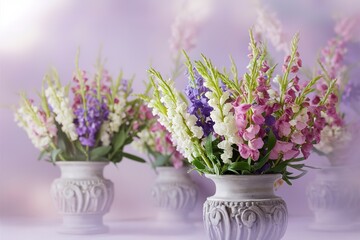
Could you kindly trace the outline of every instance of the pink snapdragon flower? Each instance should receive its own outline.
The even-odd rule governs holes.
[[[239,152],[242,158],[247,159],[250,157],[252,151],[251,151],[250,147],[246,144],[240,144],[239,147]]]
[[[260,138],[255,138],[250,141],[249,142],[249,146],[252,150],[256,150],[261,149],[264,145],[264,143],[262,139]]]
[[[260,129],[260,126],[258,125],[250,125],[250,127],[248,127],[242,135],[242,138],[243,136],[244,140],[249,141],[255,138],[255,136],[259,133]]]
[[[294,148],[294,144],[290,142],[286,142],[278,140],[275,145],[274,149],[271,152],[269,158],[275,160],[282,156],[283,160],[287,160],[295,158],[300,153],[299,150],[295,149]]]
[[[254,106],[252,107],[253,111],[252,120],[255,124],[260,125],[264,123],[265,121],[265,119],[262,114],[264,112],[265,106]]]
[[[288,137],[290,135],[291,131],[291,126],[289,122],[284,121],[280,120],[278,124],[278,133],[280,137]]]
[[[291,136],[291,140],[293,143],[301,145],[304,144],[306,139],[304,135],[301,132],[297,132],[295,133]]]

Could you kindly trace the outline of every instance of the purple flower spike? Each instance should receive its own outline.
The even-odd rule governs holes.
[[[101,127],[102,123],[108,119],[109,111],[107,105],[99,101],[97,98],[90,94],[86,94],[86,111],[81,104],[75,111],[76,117],[74,123],[75,123],[77,132],[79,136],[79,139],[82,145],[92,147],[96,144],[96,136]]]
[[[202,127],[204,134],[204,136],[208,136],[213,130],[214,122],[210,118],[210,112],[214,109],[208,105],[208,99],[204,94],[210,90],[204,86],[203,87],[204,80],[201,75],[197,71],[195,67],[193,70],[194,74],[195,82],[190,81],[185,90],[185,93],[190,100],[190,105],[188,109],[189,113],[196,116],[198,120],[197,119],[196,125]]]

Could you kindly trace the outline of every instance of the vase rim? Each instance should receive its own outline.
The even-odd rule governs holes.
[[[280,174],[260,174],[242,175],[224,175],[208,174],[204,174],[205,176],[206,177],[210,179],[247,179],[253,179],[258,178],[256,179],[263,178],[268,178],[275,179],[273,178],[280,179],[282,175]]]
[[[177,169],[173,166],[159,166],[157,167],[155,168],[158,169],[160,168],[163,169],[173,169],[171,168],[175,169]],[[178,169],[183,169],[188,167],[185,166],[181,166],[183,167],[177,168]]]
[[[104,166],[109,164],[109,161],[56,161],[55,164],[58,165],[104,165]]]
[[[164,171],[185,171],[187,172],[189,168],[185,166],[178,168],[176,168],[172,166],[160,166],[162,167],[158,167],[154,168],[157,170]]]

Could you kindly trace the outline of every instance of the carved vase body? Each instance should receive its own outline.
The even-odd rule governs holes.
[[[205,175],[209,178],[216,184],[216,194],[208,198],[204,204],[203,215],[205,226],[209,239],[214,240],[280,240],[286,232],[288,216],[286,203],[279,197],[275,195],[273,190],[274,182],[281,176],[279,175],[266,174],[268,175],[225,175],[221,176],[211,175]]]
[[[194,208],[196,204],[197,200],[197,194],[198,194],[196,186],[191,180],[186,168],[176,169],[172,167],[157,167],[158,174],[154,186],[152,190],[152,194],[155,204],[158,209],[158,220],[163,221],[182,221],[186,220],[187,216]]]
[[[103,162],[59,162],[56,164],[60,167],[61,173],[61,177],[54,180],[51,189],[51,194],[55,205],[58,211],[63,216],[63,224],[59,231],[60,233],[77,234],[94,234],[107,232],[107,227],[103,225],[103,215],[108,212],[112,203],[114,196],[114,190],[113,183],[103,177],[103,169],[109,163]]]
[[[329,167],[317,171],[315,180],[310,184],[307,190],[307,194],[309,206],[313,212],[315,217],[315,222],[310,227],[315,229],[324,230],[342,230],[356,227],[357,218],[359,217],[360,205],[360,192],[359,177],[354,169],[350,167]]]

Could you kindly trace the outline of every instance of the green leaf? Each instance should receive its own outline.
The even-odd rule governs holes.
[[[289,162],[287,161],[283,161],[281,162],[275,166],[269,169],[267,172],[280,173],[286,172],[285,171],[285,170]]]
[[[250,164],[249,166],[248,162],[242,161],[240,162],[235,162],[230,164],[228,168],[229,170],[242,171],[244,170],[249,171],[250,169]]]
[[[202,170],[206,168],[206,166],[200,161],[198,159],[194,159],[191,163],[193,165],[198,169]]]
[[[268,153],[270,153],[273,148],[275,147],[276,143],[276,137],[271,129],[270,129],[268,137],[267,148]]]
[[[264,157],[255,163],[252,167],[254,171],[256,171],[260,169],[267,163],[269,158],[270,152],[268,152]]]
[[[220,174],[223,175],[227,170],[228,172],[228,165],[226,164],[222,166]],[[238,173],[237,172],[237,174],[238,174]]]
[[[84,159],[85,158],[86,160],[87,153],[83,146],[81,145],[80,141],[75,141],[75,146],[78,151],[77,152],[75,155],[82,155]]]
[[[123,152],[119,152],[117,153],[111,158],[111,162],[115,163],[113,164],[121,162],[123,159]]]
[[[288,177],[283,175],[282,179],[289,185],[291,186],[292,184],[288,178]]]
[[[288,179],[293,180],[297,179],[305,175],[307,172],[306,170],[303,170],[301,173],[295,176],[287,176]]]
[[[322,169],[318,167],[308,166],[310,165],[305,165],[304,167],[312,169]]]
[[[236,175],[240,175],[240,173],[232,169],[227,169],[227,170],[236,174]]]
[[[120,128],[120,129],[115,138],[114,143],[114,152],[117,152],[124,144],[126,140],[128,135],[127,132],[124,128]]]
[[[52,151],[51,154],[51,159],[54,163],[56,161],[57,157],[62,151],[61,149],[56,149]]]
[[[274,147],[275,147],[276,143],[276,138],[272,130],[270,129],[267,142],[267,151],[266,155],[254,164],[253,168],[255,171],[260,169],[267,163],[271,152]]]
[[[123,157],[125,157],[132,160],[143,163],[147,162],[142,158],[129,153],[123,152],[122,153]]]
[[[61,149],[62,151],[62,156],[66,159],[68,160],[72,158],[73,157],[71,156],[76,154],[76,149],[74,149],[74,145],[73,144],[68,137],[62,130],[60,125],[58,124],[56,124],[57,130],[57,140],[56,144],[57,148]]]
[[[42,160],[45,155],[49,153],[48,152],[47,150],[45,150],[41,151],[41,153],[39,155],[38,160]]]
[[[156,167],[164,166],[168,164],[169,162],[170,164],[170,159],[172,155],[173,154],[167,155],[158,154],[153,163],[153,166]]]
[[[295,158],[288,161],[292,162],[299,162],[305,160],[305,158],[303,157],[299,157],[301,158]]]
[[[289,164],[287,165],[293,168],[298,170],[302,170],[302,168],[306,165],[304,164]]]
[[[214,171],[214,172],[216,175],[220,175],[220,173],[219,168],[217,164],[215,164],[213,165]]]
[[[94,160],[92,161],[98,160],[102,158],[106,158],[104,157],[110,152],[111,148],[111,146],[101,146],[96,148],[95,148],[90,151],[90,160]]]
[[[208,134],[210,135],[205,139],[205,149],[208,157],[209,156],[213,155],[213,145],[212,134]]]

